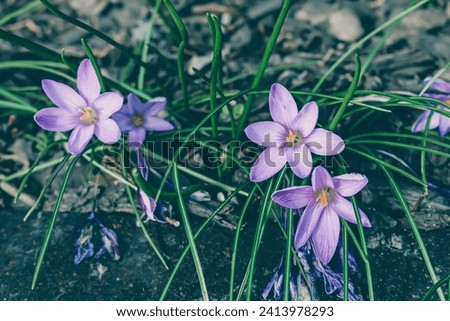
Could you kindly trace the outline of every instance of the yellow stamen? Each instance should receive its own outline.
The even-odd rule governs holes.
[[[317,196],[316,201],[320,203],[323,206],[328,206],[327,191],[324,189],[322,189]]]
[[[316,202],[318,202],[323,206],[328,206],[330,201],[333,199],[334,194],[334,190],[331,188],[322,188],[316,195]]]
[[[140,114],[134,114],[131,119],[132,124],[137,127],[142,126],[144,123],[144,119],[142,115]]]
[[[450,105],[450,99],[448,99],[446,100],[443,101],[448,105]]]
[[[291,130],[289,130],[288,135],[286,138],[286,142],[293,143],[294,143],[297,137],[295,133]]]
[[[80,118],[81,122],[85,124],[93,124],[97,122],[97,114],[96,110],[88,106],[79,110],[80,113],[82,114]]]

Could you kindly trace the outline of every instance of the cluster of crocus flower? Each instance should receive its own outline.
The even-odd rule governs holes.
[[[257,159],[250,172],[250,180],[260,182],[274,176],[287,162],[297,177],[306,178],[312,172],[312,186],[300,186],[290,187],[276,192],[271,196],[275,202],[285,207],[298,209],[306,207],[300,219],[295,236],[295,247],[300,248],[312,237],[315,254],[323,264],[328,264],[336,250],[340,232],[340,224],[339,217],[353,223],[358,222],[351,203],[345,198],[356,194],[369,182],[365,176],[358,174],[348,174],[332,177],[324,167],[319,166],[312,171],[313,166],[312,153],[324,156],[336,155],[342,152],[345,147],[344,141],[333,132],[319,128],[315,128],[318,120],[319,108],[315,102],[309,102],[299,111],[294,99],[289,91],[280,84],[273,84],[269,96],[269,108],[273,121],[264,121],[251,124],[245,130],[249,139],[266,148]],[[369,218],[359,209],[359,213],[363,226],[370,227]]]
[[[412,132],[414,133],[424,131],[429,118],[430,118],[429,125],[429,129],[434,129],[438,128],[440,136],[445,136],[450,130],[450,118],[444,115],[426,110],[417,119],[412,126]],[[447,82],[441,79],[437,79],[431,84],[430,88],[440,93],[424,93],[422,96],[436,99],[450,105],[450,82]],[[450,109],[443,105],[438,105],[437,107],[443,110],[450,111]],[[431,78],[427,77],[424,82],[426,84],[430,83]]]
[[[101,86],[94,68],[89,59],[84,59],[79,66],[77,73],[77,85],[78,93],[70,87],[62,83],[46,79],[42,81],[43,90],[48,97],[57,107],[44,108],[35,114],[34,119],[39,126],[48,131],[67,131],[72,130],[68,142],[68,149],[70,153],[77,155],[82,153],[94,135],[102,142],[108,144],[114,144],[120,139],[121,133],[128,133],[129,146],[137,149],[139,167],[143,176],[147,180],[148,172],[146,162],[141,160],[142,156],[140,148],[144,143],[147,131],[164,131],[171,130],[175,127],[169,122],[157,116],[164,108],[167,102],[165,97],[156,97],[145,103],[141,102],[137,95],[129,93],[127,104],[123,105],[123,97],[120,93],[112,92],[101,93]],[[148,219],[160,222],[165,222],[165,218],[154,215],[157,205],[154,200],[139,189],[139,198],[144,216]]]

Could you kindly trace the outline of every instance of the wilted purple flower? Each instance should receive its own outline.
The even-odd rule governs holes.
[[[337,135],[324,129],[319,128],[315,129],[317,123],[319,110],[316,102],[308,102],[299,112],[296,104],[290,92],[280,84],[274,83],[271,88],[269,96],[269,107],[273,121],[262,121],[251,124],[245,130],[247,137],[257,144],[267,148],[262,152],[252,168],[250,174],[250,179],[256,183],[265,180],[276,174],[287,162],[298,177],[303,178],[307,177],[312,169],[312,153],[328,156],[339,154],[345,147],[343,140]]]
[[[78,93],[70,87],[64,84],[51,80],[46,79],[42,81],[42,86],[44,91],[48,97],[57,107],[45,108],[37,112],[34,117],[37,124],[42,128],[49,131],[68,131],[73,129],[68,142],[68,148],[71,153],[76,155],[82,152],[94,134],[102,143],[113,144],[119,140],[121,133],[119,127],[115,121],[109,118],[111,115],[120,109],[123,103],[123,98],[121,94],[114,92],[100,93],[101,88],[95,71],[89,59],[84,59],[81,63],[78,69],[77,80]]]
[[[431,112],[432,114],[429,125],[429,129],[439,128],[440,136],[445,136],[450,130],[450,118],[444,115],[426,110],[419,117],[412,126],[412,132],[414,133],[424,131],[426,127],[426,124]],[[426,93],[422,96],[440,100],[446,103],[446,104],[450,104],[450,83],[440,79],[438,79],[429,87],[443,94],[434,94]],[[442,105],[438,105],[437,108],[448,111],[450,111],[447,107]],[[430,77],[425,79],[424,83],[427,84],[431,79]]]
[[[337,244],[340,232],[340,227],[339,216],[352,223],[356,223],[357,221],[351,202],[344,198],[356,194],[367,184],[368,180],[365,176],[358,174],[345,174],[335,177],[331,177],[327,170],[320,166],[315,168],[312,174],[312,186],[301,186],[288,188],[275,192],[272,196],[273,200],[284,207],[291,208],[301,208],[306,207],[301,217],[296,231],[294,244],[296,248],[302,247],[311,236],[314,244],[314,250],[320,261],[326,264],[330,261],[336,249]],[[359,210],[363,226],[370,227],[371,225],[369,220],[365,213]]]
[[[171,123],[157,116],[164,108],[167,102],[166,98],[162,97],[156,97],[144,104],[140,100],[137,95],[132,93],[128,95],[128,103],[125,105],[116,113],[111,117],[116,121],[123,132],[129,132],[128,140],[130,144],[136,144],[140,145],[144,142],[146,131],[164,131],[171,130],[175,127]]]
[[[74,259],[74,264],[78,264],[85,259],[94,255],[94,246],[91,240],[93,233],[93,224],[89,219],[89,223],[86,226],[79,230],[79,234],[78,237],[74,243],[74,247],[76,248],[77,252]]]
[[[142,211],[142,217],[145,217],[145,223],[149,220],[155,221],[161,223],[167,223],[167,220],[164,214],[164,211],[161,206],[158,206],[153,198],[145,193],[141,188],[138,192],[139,194],[139,199]],[[141,174],[144,179],[148,180],[149,171],[149,167],[140,150],[141,149],[137,149],[136,152],[137,160],[137,164]]]
[[[120,259],[119,247],[117,235],[113,230],[105,226],[99,222],[100,229],[103,245],[100,249],[95,255],[94,257],[97,258],[101,257],[104,253],[108,252],[112,258],[116,261]]]
[[[97,259],[101,257],[104,253],[109,253],[114,260],[119,260],[120,258],[117,234],[111,229],[102,224],[95,214],[95,209],[87,217],[88,222],[83,228],[79,230],[79,234],[76,241],[74,243],[74,247],[76,248],[77,252],[74,259],[74,263],[78,264],[85,259],[93,256]],[[94,229],[94,225],[98,227],[100,232],[103,245],[97,253],[95,253],[94,246],[92,239]],[[95,202],[93,207],[95,208]]]

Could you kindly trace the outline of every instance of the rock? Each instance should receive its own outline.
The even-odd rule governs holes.
[[[352,42],[358,39],[362,35],[364,31],[362,27],[361,23],[358,17],[352,10],[348,9],[343,9],[331,13],[328,20],[328,32],[332,35],[339,40],[347,42]]]
[[[319,2],[315,3],[308,2],[303,5],[302,8],[296,11],[294,17],[296,20],[303,21],[307,22],[314,26],[322,25],[326,23],[329,18],[330,13],[332,12],[332,8],[327,4]]]
[[[246,23],[242,23],[235,31],[231,36],[229,40],[230,45],[232,49],[237,50],[235,49],[240,49],[244,47],[249,44],[252,38],[252,32],[248,24]]]
[[[447,22],[447,19],[445,15],[441,10],[429,8],[425,10],[420,10],[414,11],[408,15],[404,18],[402,23],[405,28],[410,30],[412,29],[429,30],[435,28],[444,26]]]
[[[261,17],[276,11],[280,9],[281,5],[279,1],[273,1],[269,0],[257,5],[249,7],[247,15],[249,20],[255,20],[261,18]]]

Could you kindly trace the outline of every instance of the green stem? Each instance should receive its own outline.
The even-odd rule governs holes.
[[[425,301],[426,301],[430,299],[431,295],[439,289],[442,285],[448,281],[450,282],[450,273],[447,274],[447,275],[436,283],[430,288],[422,299],[420,300]],[[449,297],[450,295],[450,288],[449,291]]]
[[[114,40],[105,34],[90,26],[72,17],[67,15],[60,11],[57,7],[46,0],[40,0],[41,3],[51,12],[55,15],[71,24],[83,29],[110,44],[114,47],[122,51],[129,58],[134,60],[141,66],[148,69],[149,67],[137,56],[129,50],[123,45]]]
[[[55,169],[50,176],[43,187],[36,201],[33,206],[29,209],[25,216],[24,215],[23,221],[26,221],[40,203],[47,190],[54,180],[63,167],[67,162],[72,155],[69,152],[62,160]]]
[[[217,87],[220,65],[219,66],[222,47],[222,36],[220,24],[216,16],[210,15],[208,14],[207,16],[210,27],[211,33],[213,37],[214,45],[213,52],[213,56],[211,68],[210,84],[210,109],[213,110],[216,108]],[[213,139],[217,140],[218,135],[217,128],[217,114],[211,118],[211,122]]]
[[[374,36],[378,33],[392,25],[396,23],[400,19],[407,15],[421,6],[429,2],[431,0],[423,0],[418,2],[414,5],[403,11],[402,12],[375,29],[350,47],[349,50],[338,59],[336,61],[324,74],[319,80],[315,86],[312,90],[312,94],[318,91],[318,90],[328,77],[333,73],[336,68],[340,65],[354,52],[363,45]]]
[[[214,218],[237,194],[241,189],[247,186],[247,184],[244,184],[238,189],[229,195],[209,217],[202,224],[199,228],[194,235],[194,240],[196,240],[201,234],[208,225]],[[191,249],[190,244],[188,244],[184,249],[172,271],[160,297],[160,301],[164,300],[168,293],[169,288],[172,283],[174,278],[185,258]]]
[[[262,58],[257,71],[250,88],[253,90],[257,88],[261,81],[266,69],[277,40],[284,23],[284,21],[289,11],[292,0],[284,0],[281,8],[280,13],[275,23],[274,28],[269,39]],[[254,97],[250,96],[245,104],[243,113],[240,119],[237,134],[241,133],[245,124],[247,120]]]
[[[21,15],[22,14],[35,9],[39,7],[40,5],[40,1],[33,1],[28,4],[24,6],[19,8],[19,9],[8,14],[3,16],[0,20],[0,26],[4,25],[5,24],[16,17]]]
[[[380,168],[387,178],[405,214],[414,236],[418,244],[425,264],[429,274],[433,283],[437,283],[438,281],[432,264],[429,255],[418,228],[410,211],[409,207],[404,198],[396,182],[384,165],[378,163],[379,168]],[[442,289],[438,289],[438,294],[441,300],[445,302],[445,297],[443,293]]]
[[[162,0],[157,0],[156,4],[155,5],[150,19],[148,28],[147,32],[145,36],[142,50],[141,55],[141,61],[146,62],[147,60],[148,52],[151,38],[153,31],[153,27],[160,8],[162,3]],[[144,82],[146,69],[140,66],[138,75],[137,88],[140,90],[142,90],[144,86]]]
[[[174,165],[173,170],[174,183],[176,191],[178,195],[178,202],[183,223],[189,245],[190,246],[193,259],[199,282],[203,300],[209,301],[209,298],[203,271],[195,241],[192,231],[187,212],[186,206],[182,195],[181,186],[179,179],[178,168]]]
[[[164,0],[164,3],[176,25],[181,36],[182,40],[179,45],[177,58],[178,74],[180,83],[182,88],[184,100],[184,106],[187,111],[189,108],[189,93],[187,89],[186,77],[184,69],[183,57],[185,48],[188,44],[188,34],[185,26],[179,14],[173,5],[170,0]]]
[[[52,231],[56,220],[66,187],[68,182],[74,166],[80,158],[80,155],[77,155],[72,161],[69,165],[64,177],[55,205],[50,221],[38,258],[33,277],[31,288],[33,290],[35,287],[39,274],[48,244],[50,240]]]
[[[285,270],[284,269],[283,290],[283,301],[289,301],[290,287],[290,279],[292,259],[292,253],[290,249],[293,247],[293,226],[294,214],[292,209],[288,209],[286,214],[287,218],[286,231],[287,229],[286,242],[285,260],[284,264]]]
[[[273,185],[274,178],[271,178],[267,187],[262,209],[258,221],[254,241],[250,258],[249,267],[249,271],[247,285],[246,300],[250,302],[252,295],[252,288],[257,255],[258,253],[262,238],[264,233],[267,216],[270,210],[273,203],[271,196],[274,191],[277,190],[283,179],[286,170],[285,166],[282,171],[278,175],[276,182]]]
[[[355,70],[352,82],[343,100],[341,105],[332,121],[328,127],[329,131],[333,131],[336,129],[337,125],[341,119],[348,105],[353,97],[355,91],[358,85],[360,77],[361,68],[361,64],[360,60],[359,55],[355,55]]]
[[[342,235],[343,255],[343,268],[344,288],[344,292],[343,299],[344,301],[348,301],[348,290],[349,292],[348,285],[349,280],[348,273],[348,246],[347,231],[345,227],[346,226],[342,226]]]
[[[234,240],[233,247],[230,272],[230,277],[229,300],[233,302],[234,291],[235,269],[236,264],[238,247],[240,235],[247,210],[253,200],[254,195],[258,187],[259,186],[255,184],[249,194],[246,200],[242,209],[240,217],[238,223]]]
[[[127,185],[125,185],[126,192],[134,213],[137,221],[143,233],[149,244],[155,252],[165,268],[169,271],[169,268],[165,260],[154,243],[152,239],[147,231],[138,211],[136,205],[132,192],[131,188]],[[121,161],[121,165],[122,175],[125,179],[128,177],[125,166],[125,150],[126,149],[122,148]],[[124,146],[123,142],[121,146]]]
[[[104,93],[106,89],[101,71],[96,58],[93,53],[91,49],[87,43],[84,39],[81,39],[81,42],[84,49],[88,57],[92,64],[100,84],[101,90]]]
[[[13,201],[14,205],[15,204],[19,198],[25,187],[27,182],[31,175],[36,169],[39,163],[47,154],[53,147],[66,140],[58,140],[53,142],[46,148],[46,149],[39,153],[35,160],[26,173],[23,178]],[[64,160],[64,158],[59,161],[60,162]]]

